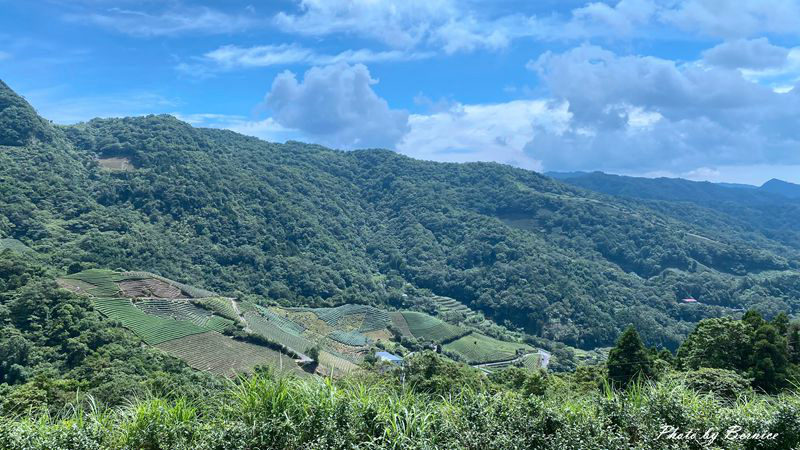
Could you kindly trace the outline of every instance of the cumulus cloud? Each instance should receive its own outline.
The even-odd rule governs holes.
[[[454,162],[479,161],[495,161],[534,170],[541,170],[541,162],[524,152],[525,144],[534,137],[534,129],[539,128],[557,131],[563,130],[569,119],[565,104],[554,104],[541,100],[518,100],[506,103],[469,105],[455,104],[446,109],[429,114],[414,114],[409,119],[410,130],[396,149],[402,153],[420,159]]]
[[[717,164],[776,163],[800,163],[800,130],[794,125],[800,118],[800,96],[795,92],[780,94],[767,87],[748,81],[740,71],[718,68],[707,68],[697,64],[678,65],[674,61],[642,56],[621,56],[599,47],[584,45],[560,54],[546,53],[528,64],[539,76],[556,99],[568,102],[572,120],[566,132],[541,131],[526,145],[526,151],[550,170],[587,169],[621,170],[662,168],[685,171]]]
[[[348,148],[363,147],[384,147],[393,148],[408,129],[408,112],[390,109],[386,101],[378,96],[371,87],[379,82],[372,78],[366,66],[361,64],[351,65],[341,63],[323,67],[313,67],[305,72],[303,79],[299,82],[294,73],[286,71],[276,77],[266,98],[266,105],[272,110],[275,121],[284,127],[297,129],[321,142],[332,146]]]
[[[260,21],[255,19],[251,14],[231,14],[207,7],[172,7],[172,8],[156,12],[117,8],[111,8],[107,10],[79,14],[75,13],[64,15],[65,19],[73,22],[93,24],[119,32],[136,36],[146,37],[167,36],[190,33],[223,34],[247,30],[257,25]]]
[[[784,66],[787,61],[789,49],[770,44],[767,38],[750,39],[741,39],[725,42],[703,52],[704,60],[710,64],[731,69],[749,69],[760,70]]]

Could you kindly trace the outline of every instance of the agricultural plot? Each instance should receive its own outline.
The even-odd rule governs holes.
[[[197,298],[218,297],[219,295],[213,292],[193,286],[181,283],[153,273],[142,271],[134,271],[130,272],[124,272],[120,274],[121,281],[130,280],[138,280],[153,279],[167,284],[181,291],[181,297],[185,295],[192,298]]]
[[[305,331],[305,327],[302,325],[293,321],[287,317],[271,311],[259,305],[255,305],[258,312],[264,319],[272,323],[287,332],[295,334],[300,334]]]
[[[432,299],[438,306],[440,311],[445,312],[460,312],[466,315],[474,314],[474,312],[468,307],[462,303],[452,298],[440,296],[436,296]]]
[[[305,353],[314,346],[313,342],[297,333],[293,333],[282,328],[275,322],[268,320],[264,317],[254,312],[246,312],[244,317],[247,324],[253,332],[262,336],[274,342],[280,343],[296,352]]]
[[[265,365],[276,370],[303,376],[307,374],[299,368],[292,358],[265,347],[234,340],[215,332],[206,332],[168,341],[157,345],[157,347],[183,360],[190,366],[199,370],[205,370],[230,377],[242,372],[252,372],[255,367]]]
[[[540,355],[536,353],[532,353],[524,356],[521,360],[522,366],[528,369],[533,370],[538,370],[540,367]]]
[[[402,314],[408,326],[410,332],[415,338],[441,343],[456,339],[469,331],[454,325],[448,324],[439,319],[423,313],[411,311],[404,311]]]
[[[215,315],[209,317],[207,321],[202,325],[204,328],[222,333],[226,328],[235,323],[232,320]]]
[[[361,347],[367,345],[368,341],[367,337],[359,332],[351,331],[334,330],[327,336],[331,339],[335,341],[348,346],[357,347]]]
[[[326,308],[308,309],[315,313],[319,318],[331,327],[346,328],[361,331],[361,332],[372,331],[384,328],[389,324],[390,320],[388,312],[366,305],[347,304],[333,308]]]
[[[157,279],[149,278],[151,279],[125,280],[118,283],[123,296],[131,298],[150,297],[164,298],[171,299],[184,297],[182,291],[176,287]]]
[[[121,294],[117,282],[122,279],[119,273],[110,270],[98,269],[91,269],[66,276],[62,280],[77,280],[92,286],[93,287],[87,289],[85,293],[97,297],[117,297]]]
[[[402,336],[409,338],[414,338],[414,337],[410,330],[407,322],[402,313],[402,312],[397,311],[390,313],[391,324],[394,328],[400,332]]]
[[[94,304],[96,309],[108,318],[118,321],[125,327],[141,338],[147,344],[152,345],[194,334],[202,333],[209,330],[184,320],[173,320],[146,314],[140,309],[134,306],[129,299],[115,298],[94,298]]]
[[[462,355],[472,364],[509,360],[514,359],[517,355],[517,350],[522,349],[527,352],[534,350],[526,344],[501,341],[478,333],[471,333],[443,346],[445,350],[452,351]]]
[[[319,365],[335,375],[340,375],[347,374],[359,369],[358,365],[346,359],[340,355],[326,351],[321,351],[319,358]]]
[[[135,306],[147,314],[169,319],[178,320],[186,320],[201,326],[205,324],[213,314],[209,311],[196,306],[185,300],[150,299],[139,300],[134,302]]]
[[[222,317],[238,322],[239,318],[233,305],[233,299],[222,297],[212,297],[208,298],[195,299],[191,302],[217,314]]]

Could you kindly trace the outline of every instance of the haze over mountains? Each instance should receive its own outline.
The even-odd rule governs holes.
[[[39,117],[22,98],[0,84],[0,139],[6,146],[0,154],[1,185],[0,238],[18,239],[63,273],[94,267],[150,271],[236,296],[255,295],[287,305],[325,306],[352,303],[401,306],[422,305],[433,295],[452,297],[498,322],[542,338],[588,349],[610,345],[623,327],[633,322],[649,344],[675,348],[697,320],[756,307],[769,316],[781,310],[796,312],[800,306],[800,236],[795,225],[800,214],[800,203],[770,194],[676,180],[643,180],[594,174],[558,181],[533,172],[492,163],[449,164],[418,161],[384,149],[344,152],[296,142],[274,144],[222,130],[193,128],[169,115],[95,120],[73,126],[54,126]],[[680,303],[688,295],[699,299],[697,306]]]

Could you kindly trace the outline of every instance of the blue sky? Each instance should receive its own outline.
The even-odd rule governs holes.
[[[42,115],[58,123],[73,123],[98,117],[169,113],[198,126],[228,128],[272,141],[299,140],[340,148],[386,147],[416,158],[441,161],[495,161],[538,171],[598,170],[642,176],[678,176],[698,180],[761,183],[773,177],[800,182],[800,0],[628,0],[603,2],[563,1],[386,0],[162,1],[61,0],[22,1],[0,0],[0,77],[30,101]]]

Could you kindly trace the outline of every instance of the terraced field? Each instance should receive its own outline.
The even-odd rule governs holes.
[[[334,327],[357,330],[363,332],[373,331],[385,328],[390,322],[389,312],[366,305],[348,304],[333,308],[302,309],[312,311],[329,326]]]
[[[319,358],[319,365],[328,370],[329,371],[333,369],[334,374],[345,374],[350,373],[359,369],[358,365],[344,358],[343,357],[327,351],[321,351]]]
[[[523,357],[521,361],[523,366],[524,367],[531,370],[535,370],[539,369],[540,365],[540,356],[536,353],[531,353]]]
[[[133,305],[129,299],[115,298],[94,298],[94,303],[97,310],[110,319],[118,321],[126,328],[130,330],[148,344],[152,345],[194,334],[203,333],[209,331],[189,321],[167,319],[147,314]]]
[[[154,279],[165,283],[179,290],[188,297],[195,298],[199,298],[218,297],[219,295],[211,291],[199,288],[172,280],[153,273],[142,271],[134,271],[130,272],[124,272],[119,274],[122,280],[135,280]]]
[[[517,357],[517,349],[522,349],[527,352],[534,350],[526,344],[501,341],[478,333],[471,333],[443,346],[445,350],[455,352],[463,356],[466,360],[472,364],[484,363],[498,361],[509,360]]]
[[[305,353],[315,345],[312,341],[302,336],[298,333],[294,333],[283,328],[275,321],[269,320],[257,313],[252,312],[248,312],[243,315],[246,322],[253,332],[262,336],[274,342],[278,342],[288,347],[297,352]]]
[[[172,300],[170,299],[142,299],[133,304],[147,314],[167,319],[188,321],[198,326],[211,330],[221,332],[228,326],[234,323],[232,320],[216,315],[210,311],[199,307],[193,304],[189,300],[183,299]]]
[[[261,365],[269,366],[276,370],[303,376],[307,373],[299,368],[293,359],[276,351],[260,346],[234,340],[215,332],[207,332],[200,334],[196,334],[158,344],[157,347],[185,361],[192,367],[199,370],[205,370],[230,377],[243,372],[252,372],[255,367]]]
[[[256,309],[262,317],[287,332],[295,334],[300,334],[305,331],[305,327],[301,324],[295,322],[287,317],[271,311],[259,305],[256,305]]]
[[[194,299],[192,302],[204,308],[230,320],[238,322],[240,320],[233,305],[233,299],[222,297],[211,297],[207,298]]]
[[[439,310],[444,313],[455,312],[463,314],[465,317],[469,317],[477,315],[477,313],[462,303],[450,297],[434,296],[433,300],[436,304]]]
[[[358,332],[350,331],[335,330],[329,334],[328,337],[339,343],[354,347],[359,347],[367,345],[368,341],[366,336]]]
[[[151,299],[136,300],[133,304],[147,314],[175,320],[187,320],[202,327],[214,313],[194,305],[187,300]]]
[[[412,311],[403,311],[402,315],[406,322],[410,333],[416,338],[424,340],[428,340],[439,343],[450,341],[466,334],[468,331],[460,327],[446,323],[439,319],[423,313]]]
[[[63,280],[77,280],[92,286],[93,287],[87,289],[85,293],[97,297],[117,297],[121,294],[117,282],[125,279],[118,273],[110,270],[98,269],[91,269],[85,271],[65,276]]]
[[[403,312],[395,311],[391,313],[390,312],[391,324],[396,330],[400,332],[402,336],[409,338],[414,338],[414,337],[410,330],[407,322],[402,313]]]

